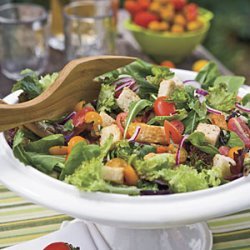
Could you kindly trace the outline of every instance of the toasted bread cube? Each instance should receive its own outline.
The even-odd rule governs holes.
[[[102,128],[101,133],[100,144],[101,146],[104,145],[105,141],[111,136],[109,135],[113,135],[113,143],[121,140],[122,138],[122,134],[119,128],[116,124],[112,124],[112,125]]]
[[[105,127],[109,126],[115,123],[115,121],[111,116],[106,113],[102,111],[101,110],[100,115],[102,119],[102,126]]]
[[[175,76],[174,77],[170,79],[170,80],[174,81],[177,88],[182,88],[184,85],[182,81],[179,77]]]
[[[220,128],[218,126],[210,124],[200,123],[199,123],[197,127],[196,131],[201,132],[205,134],[206,141],[213,145],[215,145],[219,137],[220,133]]]
[[[167,97],[171,96],[171,95],[176,87],[176,86],[175,82],[171,79],[172,80],[165,80],[161,81],[160,86],[158,92],[158,97],[165,96],[169,96]]]
[[[122,91],[118,98],[116,99],[117,103],[117,104],[124,112],[128,112],[129,111],[129,107],[132,102],[138,102],[140,99],[140,97],[135,93],[127,87],[125,87]]]
[[[213,167],[217,167],[220,168],[222,175],[223,178],[228,177],[232,175],[230,169],[231,166],[235,166],[236,164],[236,162],[232,159],[231,158],[220,154],[216,154],[213,159]]]
[[[164,128],[165,127],[148,125],[144,123],[131,123],[129,126],[128,131],[128,135],[131,137],[134,133],[136,129],[137,126],[140,126],[140,131],[137,137],[136,136],[136,141],[138,142],[153,143],[157,144],[166,145],[167,143]]]
[[[124,169],[122,168],[115,167],[103,166],[102,171],[102,175],[104,180],[110,181],[119,184],[123,184],[124,182]]]

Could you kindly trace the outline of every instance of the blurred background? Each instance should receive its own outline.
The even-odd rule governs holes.
[[[208,0],[193,0],[189,2],[194,2],[205,8],[212,11],[215,16],[212,22],[211,28],[203,45],[216,57],[229,69],[234,73],[238,75],[243,75],[247,77],[248,85],[250,81],[250,30],[249,26],[250,22],[250,0]],[[50,2],[49,0],[1,0],[0,4],[7,2],[31,2],[43,5],[49,10]],[[120,7],[123,7],[124,1],[120,0]],[[67,0],[61,0],[64,4],[68,2]]]

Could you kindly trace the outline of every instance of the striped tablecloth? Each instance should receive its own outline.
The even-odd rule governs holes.
[[[38,205],[31,203],[5,188],[4,186],[0,185],[0,249],[25,241],[40,237],[58,229],[63,220],[71,220],[72,218],[66,215],[61,214],[55,211],[47,209]],[[213,234],[214,245],[213,250],[237,250],[246,249],[250,250],[250,210],[242,212],[221,218],[208,221],[208,224]]]

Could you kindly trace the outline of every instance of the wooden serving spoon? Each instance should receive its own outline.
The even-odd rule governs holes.
[[[15,104],[0,104],[0,131],[4,131],[24,124],[36,121],[54,119],[68,112],[72,111],[77,102],[83,99],[87,102],[97,98],[100,88],[100,84],[93,81],[95,77],[133,62],[136,58],[120,56],[97,56],[95,57],[91,57],[74,60],[68,63],[60,72],[58,77],[54,83],[39,96],[27,102]]]

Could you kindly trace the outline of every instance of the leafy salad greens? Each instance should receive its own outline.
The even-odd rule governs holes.
[[[211,62],[204,67],[197,75],[195,79],[187,79],[183,81],[167,68],[154,65],[138,60],[130,64],[100,76],[95,79],[101,87],[98,98],[89,104],[81,99],[72,112],[54,121],[44,121],[28,124],[21,128],[15,128],[6,132],[6,137],[13,150],[14,156],[26,165],[30,165],[46,174],[75,186],[81,190],[88,192],[106,192],[133,195],[143,195],[168,194],[194,191],[218,186],[248,174],[250,167],[250,126],[250,94],[245,95],[242,99],[238,95],[238,91],[245,81],[244,77],[234,76],[222,76],[215,63]],[[13,91],[21,89],[20,102],[27,101],[41,94],[58,77],[57,73],[40,77],[30,70],[24,70],[23,78],[14,85]]]

